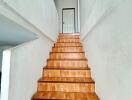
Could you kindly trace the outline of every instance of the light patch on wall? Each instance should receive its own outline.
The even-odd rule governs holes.
[[[2,69],[2,81],[1,85],[2,89],[1,87],[1,92],[2,96],[1,94],[1,100],[8,100],[8,96],[9,84],[9,78],[10,74],[9,76],[10,67],[10,63],[11,51],[9,50],[5,50],[3,53],[3,60],[2,64],[3,62]]]

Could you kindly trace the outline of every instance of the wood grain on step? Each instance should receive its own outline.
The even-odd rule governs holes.
[[[78,35],[59,35],[59,38],[66,38],[75,39],[79,39],[81,37]]]
[[[80,43],[55,43],[55,47],[63,47],[61,48],[68,47],[82,47],[82,44]]]
[[[70,43],[71,42],[80,43],[80,39],[72,39],[66,38],[68,39],[61,38],[56,41],[58,42],[66,42]]]
[[[94,93],[78,93],[74,92],[76,93],[72,92],[37,92],[33,97],[33,99],[31,100],[99,100],[98,96]]]
[[[62,68],[60,67],[65,68],[86,68],[87,66],[87,61],[85,60],[49,60],[47,65],[50,69],[51,67],[58,68]]]
[[[79,77],[90,78],[91,77],[91,73],[90,70],[86,70],[88,69],[84,70],[79,69],[81,70],[74,70],[62,69],[64,70],[58,69],[44,69],[43,76],[46,77],[75,77],[73,78]]]
[[[72,53],[73,52],[80,53],[84,53],[84,51],[82,47],[65,47],[61,48],[63,47],[59,47],[57,48],[52,48],[52,52],[64,52],[62,53],[68,52]]]
[[[37,91],[32,98],[32,100],[99,100],[99,99],[95,92],[95,83],[91,77],[91,72],[89,67],[88,66],[88,62],[86,58],[85,59],[85,54],[81,44],[80,41],[80,37],[78,33],[76,34],[61,34],[61,32],[57,41],[54,45],[54,47],[53,47],[48,60],[47,59],[47,64],[45,68],[43,69],[43,73],[42,77],[38,82],[38,89]]]
[[[86,59],[85,56],[85,54],[83,53],[51,53],[50,55],[50,59]]]
[[[94,82],[91,78],[85,77],[43,77],[38,81],[41,82],[52,82],[56,83],[54,82],[59,83],[90,83],[94,84]]]
[[[65,82],[58,82],[54,81],[56,82],[38,82],[38,91],[55,91],[70,92],[86,92],[84,93],[89,92],[90,92],[94,93],[95,91],[95,84],[91,83],[82,83],[78,82],[80,83],[74,82],[75,83]]]

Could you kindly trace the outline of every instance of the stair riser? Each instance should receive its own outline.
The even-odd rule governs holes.
[[[56,67],[61,68],[87,68],[87,61],[85,60],[79,61],[81,60],[75,61],[77,60],[73,61],[75,60],[60,60],[62,61],[58,60],[49,60],[47,65],[49,68],[53,67],[54,68],[58,68]]]
[[[89,77],[90,78],[91,77],[91,73],[90,70],[49,70],[45,69],[43,72],[43,76],[46,77],[83,77],[81,78],[85,77]]]
[[[80,42],[80,39],[58,39],[57,42]]]
[[[69,46],[70,46],[73,47],[71,46],[75,47],[82,46],[81,43],[55,43],[55,47],[59,47],[66,46],[64,47]]]
[[[82,47],[65,47],[63,48],[54,48],[53,47],[52,52],[83,52],[83,51]]]
[[[79,34],[60,34],[58,39],[51,51],[50,53],[50,57],[47,61],[46,69],[45,67],[43,70],[42,77],[38,80],[38,84],[37,93],[33,96],[32,100],[75,100],[99,100],[95,93],[95,83],[93,79],[91,77],[91,72],[89,68],[88,67],[87,60],[85,57],[84,51],[80,42],[80,38]]]
[[[61,36],[57,39],[81,39],[78,37],[67,37]]]
[[[59,38],[60,39],[64,39],[62,38],[67,39],[68,38],[79,39],[81,37],[76,35],[77,36],[66,35],[68,36],[64,35],[60,35]]]
[[[42,82],[38,83],[38,91],[55,91],[70,92],[95,92],[95,84],[93,83],[49,83],[47,82],[43,83],[45,82]]]
[[[50,59],[85,59],[85,54],[83,53],[54,53],[50,54]]]
[[[59,33],[59,37],[60,35],[69,36],[77,36],[81,35],[77,32],[78,33]]]

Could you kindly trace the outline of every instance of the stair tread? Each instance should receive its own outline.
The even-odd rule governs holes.
[[[50,92],[46,91],[48,92],[43,91],[42,92],[38,92],[33,96],[32,100],[99,100],[98,95],[97,97],[96,93],[88,93],[74,92],[56,92],[52,91],[54,92]]]
[[[95,83],[91,76],[91,72],[89,67],[88,64],[88,60],[85,56],[85,53],[83,49],[83,46],[80,39],[80,34],[76,33],[67,34],[65,33],[60,33],[60,34],[56,42],[52,48],[52,50],[50,53],[49,59],[47,59],[47,63],[46,67],[43,68],[43,73],[42,77],[38,80],[38,86],[37,91],[32,98],[32,100],[99,100],[99,99],[95,92]]]
[[[47,59],[50,60],[57,60],[55,61],[62,60],[67,60],[67,61],[72,60],[75,61],[73,60],[77,61],[75,60],[79,61],[77,60],[82,61],[86,61],[88,59],[85,58],[81,59],[83,58],[79,59]]]
[[[62,77],[64,78],[60,77],[43,77],[38,81],[41,82],[48,82],[61,83],[94,83],[93,79],[92,78],[88,78],[84,77],[85,78],[79,77]]]
[[[71,52],[70,50],[70,52],[64,51],[59,52],[61,51],[57,52],[50,52],[51,54],[54,53],[85,53],[83,52],[78,51],[74,52],[76,51]]]
[[[64,36],[59,36],[59,39],[80,39],[80,37],[76,37]]]
[[[75,53],[80,54],[80,53],[84,54],[84,52],[49,52],[52,53],[63,53],[64,55],[64,53],[68,54],[72,53],[70,54],[74,53],[77,54]]]
[[[50,70],[48,69],[57,70],[90,70],[90,68],[89,67],[83,68],[51,68],[45,67],[42,69],[46,69]]]
[[[81,46],[75,46],[69,45],[67,46],[68,45],[63,46],[65,45],[62,46],[58,45],[60,46],[57,45],[53,47],[56,48],[63,48],[76,47],[83,47]]]
[[[80,34],[78,33],[59,33],[59,35],[69,36],[67,35],[72,36],[77,36],[75,35],[80,36]]]
[[[75,42],[63,41],[65,42],[61,41],[57,41],[56,43],[65,43],[69,44],[72,43],[76,43],[80,44],[80,42]]]

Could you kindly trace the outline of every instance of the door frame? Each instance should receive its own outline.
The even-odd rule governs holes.
[[[63,11],[66,10],[74,10],[74,33],[76,29],[76,25],[75,12],[75,8],[63,8],[62,11],[62,34],[63,32]]]

